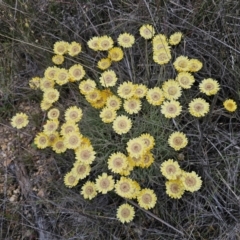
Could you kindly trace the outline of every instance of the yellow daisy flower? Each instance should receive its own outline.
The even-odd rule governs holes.
[[[168,141],[169,145],[177,151],[183,148],[188,144],[188,140],[185,134],[181,132],[174,132],[169,136]]]
[[[54,141],[51,146],[52,146],[53,151],[56,151],[54,152],[61,154],[59,153],[64,153],[67,149],[67,148],[64,143],[64,139],[61,137],[57,137]]]
[[[48,67],[44,72],[44,77],[48,79],[54,80],[57,72],[59,69],[60,68],[54,67]]]
[[[165,177],[169,180],[173,180],[177,179],[180,174],[181,174],[181,170],[179,165],[177,161],[174,161],[173,159],[169,159],[165,161],[161,164],[160,170],[164,177]]]
[[[199,85],[199,88],[202,93],[204,93],[209,96],[214,95],[220,90],[220,88],[219,83],[215,80],[211,78],[206,78],[208,79],[203,79]]]
[[[97,89],[94,89],[94,90],[86,94],[85,97],[88,102],[92,104],[92,103],[96,103],[101,97],[101,91]]]
[[[161,42],[165,44],[168,44],[167,36],[163,34],[158,34],[154,36],[152,42],[154,44]]]
[[[90,174],[91,168],[89,164],[82,163],[82,162],[77,161],[74,163],[74,167],[71,170],[71,171],[77,178],[78,180],[82,179],[80,180],[84,179]]]
[[[178,101],[172,100],[170,101],[164,101],[161,107],[161,113],[167,118],[174,118],[180,115],[181,111],[182,111],[182,107]]]
[[[104,87],[110,87],[115,86],[118,79],[115,72],[112,70],[106,70],[108,71],[104,71],[101,75],[100,80],[101,85]]]
[[[83,136],[82,139],[82,141],[80,147],[84,147],[82,148],[89,146],[87,147],[92,147],[92,146],[91,142],[89,138]]]
[[[42,91],[46,91],[46,90],[54,88],[55,83],[53,79],[43,78],[42,78],[40,82],[40,88]]]
[[[153,38],[152,47],[153,45],[153,50],[154,54],[158,52],[162,52],[164,51],[170,54],[170,50],[171,48],[168,44],[168,42],[161,39],[155,40]]]
[[[164,95],[165,98],[169,100],[175,100],[179,98],[182,94],[182,90],[178,82],[172,79],[168,79],[170,80],[165,81],[162,86],[163,91]]]
[[[201,69],[203,65],[202,62],[201,62],[197,59],[190,59],[189,62],[189,71],[192,72],[197,72]]]
[[[90,200],[94,198],[97,194],[96,186],[94,182],[88,181],[82,186],[80,194],[81,193],[83,195],[84,199],[88,199]]]
[[[113,129],[116,133],[121,135],[126,133],[130,130],[132,126],[132,122],[127,116],[121,115],[117,117],[116,118],[113,122]]]
[[[196,174],[197,173],[193,171],[191,172],[184,172],[184,174],[180,177],[182,178],[180,178],[185,189],[186,190],[192,192],[198,191],[201,187],[202,183],[201,177],[200,177]]]
[[[79,128],[77,124],[75,122],[69,121],[67,122],[66,122],[62,124],[60,134],[63,136],[65,136],[72,132],[79,132]]]
[[[119,110],[121,106],[122,102],[120,98],[115,95],[112,95],[108,97],[106,101],[106,107],[107,107],[114,110]]]
[[[127,99],[131,98],[134,94],[135,92],[135,86],[132,82],[128,81],[126,82],[122,82],[124,83],[120,84],[117,90],[118,95],[122,98]]]
[[[43,99],[40,104],[41,110],[43,111],[47,110],[52,107],[52,102],[50,102],[45,99]]]
[[[29,86],[30,88],[35,90],[39,88],[40,87],[40,83],[41,79],[40,77],[33,77],[33,78],[29,80]]]
[[[147,101],[152,105],[154,106],[158,106],[161,105],[164,100],[164,95],[162,90],[158,87],[154,87],[154,88],[148,90],[146,97]]]
[[[43,132],[47,135],[48,135],[56,131],[59,125],[59,121],[56,119],[52,119],[54,120],[47,120],[47,121],[43,126],[44,130]]]
[[[176,32],[169,37],[169,42],[171,45],[175,45],[179,44],[182,38],[183,34],[180,32]]]
[[[55,42],[53,49],[54,53],[58,55],[62,55],[66,53],[67,53],[68,49],[69,43],[68,43],[64,41],[59,41]]]
[[[92,38],[87,42],[88,47],[93,50],[96,51],[100,50],[99,49],[99,37],[96,37],[96,36]]]
[[[82,139],[82,135],[78,132],[72,132],[68,133],[68,134],[64,136],[64,142],[65,146],[69,149],[75,149],[79,147],[81,143]]]
[[[103,92],[104,90],[100,92],[100,98],[94,102],[91,103],[91,106],[97,109],[100,109],[104,107],[106,103],[107,96],[105,96],[105,94]]]
[[[56,108],[52,108],[52,109],[48,111],[47,116],[48,118],[54,120],[54,119],[58,119],[60,115],[60,111]]]
[[[126,203],[127,204],[123,204],[119,206],[117,210],[117,214],[116,216],[120,222],[125,223],[125,222],[127,223],[131,222],[134,218],[135,214],[134,208],[130,205]]]
[[[78,64],[76,64],[72,66],[69,69],[69,73],[70,81],[73,82],[81,80],[85,75],[86,72],[85,71],[82,65]]]
[[[138,158],[142,156],[147,152],[147,147],[146,149],[145,144],[143,140],[141,140],[143,139],[139,137],[137,138],[130,139],[127,143],[127,147],[126,149],[129,154],[130,157],[133,157]]]
[[[108,159],[108,169],[115,173],[119,173],[123,171],[127,166],[128,165],[127,158],[124,154],[120,152],[118,152],[111,154],[111,155]]]
[[[176,80],[182,88],[186,89],[190,89],[193,84],[195,81],[194,76],[191,74],[187,72],[182,72],[178,73],[178,74],[176,78]]]
[[[106,51],[110,50],[113,46],[114,42],[113,42],[112,38],[106,35],[104,36],[99,37],[98,42],[100,52],[101,51]]]
[[[117,40],[119,45],[124,48],[128,48],[132,47],[132,46],[135,42],[135,38],[132,34],[126,33],[121,34],[119,35]]]
[[[104,70],[108,69],[111,65],[111,59],[109,58],[103,58],[99,60],[97,64],[97,67],[102,70]]]
[[[154,51],[153,56],[153,58],[154,62],[160,65],[163,65],[167,63],[171,60],[171,53],[169,49],[165,48],[163,49],[158,51]]]
[[[144,24],[144,26],[143,24],[139,30],[141,36],[145,39],[150,39],[154,36],[155,32],[155,30],[153,26],[148,24]]]
[[[165,183],[166,187],[166,192],[169,197],[176,199],[180,199],[184,193],[185,190],[183,185],[181,181],[179,180],[170,180]]]
[[[55,141],[60,137],[58,132],[56,131],[48,135],[49,145],[49,146],[53,147],[52,146],[54,142]]]
[[[151,152],[147,152],[142,156],[142,160],[140,164],[140,167],[145,168],[147,168],[151,166],[154,161],[154,157],[152,153]]]
[[[133,97],[138,98],[142,98],[146,96],[148,89],[145,85],[141,84],[135,84],[135,91]]]
[[[157,201],[157,197],[153,190],[146,188],[144,189],[142,189],[139,194],[137,198],[137,199],[139,206],[147,210],[153,208],[154,208],[154,205],[155,207]]]
[[[64,182],[65,186],[71,188],[77,185],[79,180],[76,175],[76,173],[68,172],[64,177]]]
[[[81,146],[77,148],[74,150],[75,154],[75,159],[80,162],[87,164],[92,164],[92,163],[95,159],[95,155],[96,153],[91,145],[89,146],[82,146],[81,144]]]
[[[124,198],[132,199],[135,189],[134,188],[134,184],[132,179],[124,177],[121,177],[120,180],[117,181],[115,185],[115,192],[120,196]]]
[[[102,173],[102,175],[99,175],[97,179],[96,180],[96,187],[97,191],[103,194],[105,194],[110,191],[114,189],[114,187],[115,183],[113,177],[111,175],[107,175],[107,173]]]
[[[26,127],[29,122],[28,117],[25,113],[19,112],[21,113],[18,113],[14,116],[12,117],[11,122],[12,127],[19,129],[24,128],[22,127]]]
[[[154,146],[155,145],[155,141],[154,137],[149,134],[150,133],[144,133],[146,134],[141,134],[139,138],[139,139],[143,141],[144,146],[147,151],[151,150]]]
[[[70,78],[68,70],[63,68],[61,68],[57,70],[55,76],[55,80],[57,84],[62,85],[63,85],[69,82],[69,76]]]
[[[127,99],[124,101],[124,105],[123,106],[125,111],[129,114],[134,114],[138,113],[141,109],[142,103],[141,105],[141,100],[137,98],[133,98],[133,97],[129,99]]]
[[[43,149],[49,146],[49,141],[48,137],[45,133],[41,132],[39,133],[38,133],[34,139],[34,144],[38,147],[36,148]]]
[[[116,62],[117,62],[123,59],[124,54],[121,48],[119,47],[114,47],[110,49],[108,53],[108,58],[112,59],[110,60]]]
[[[64,57],[61,55],[54,55],[52,58],[52,62],[57,65],[59,65],[63,63],[64,61]]]
[[[70,56],[74,56],[78,55],[81,51],[82,49],[81,44],[74,41],[70,43],[68,47],[68,53]]]
[[[188,57],[184,56],[179,56],[179,58],[178,56],[173,64],[176,70],[180,72],[185,72],[189,71],[190,67],[190,65]]]
[[[189,104],[189,111],[192,116],[198,117],[202,117],[206,115],[209,111],[209,107],[210,107],[209,103],[205,100],[201,98],[196,98],[192,100]]]
[[[113,109],[108,107],[105,107],[105,109],[104,107],[100,113],[100,117],[104,123],[110,123],[114,121],[117,116],[116,110]]]
[[[232,112],[236,111],[237,107],[237,106],[236,102],[232,99],[228,99],[224,101],[223,104],[224,107],[227,111]]]
[[[78,106],[72,106],[68,108],[65,112],[65,118],[66,122],[69,121],[75,122],[76,123],[80,121],[83,115],[82,110],[83,109],[76,107]]]
[[[79,89],[81,93],[81,94],[85,95],[91,92],[95,89],[96,89],[96,85],[95,81],[91,80],[92,79],[89,79],[81,81],[81,83],[79,85]]]

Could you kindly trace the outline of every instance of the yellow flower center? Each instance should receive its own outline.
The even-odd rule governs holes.
[[[175,183],[172,183],[170,186],[170,191],[175,194],[177,194],[178,193],[180,189],[179,190],[179,185]]]
[[[150,194],[146,193],[144,195],[143,193],[142,200],[144,204],[150,204],[152,201],[152,196]]]
[[[182,145],[183,141],[182,137],[178,136],[173,139],[173,143],[178,146]]]

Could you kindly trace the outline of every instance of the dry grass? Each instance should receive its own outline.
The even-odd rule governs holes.
[[[233,240],[240,239],[240,156],[239,140],[240,136],[240,116],[239,111],[233,114],[226,113],[222,106],[222,101],[229,97],[237,100],[240,108],[240,64],[240,36],[239,1],[181,1],[129,1],[98,1],[50,1],[46,0],[32,1],[5,0],[0,3],[0,119],[0,127],[12,132],[14,139],[11,148],[16,158],[6,167],[1,165],[2,183],[0,225],[0,239],[191,239],[195,240],[206,239],[220,239]],[[207,76],[217,79],[221,85],[221,92],[213,97],[205,97],[211,104],[211,112],[199,121],[189,115],[186,106],[181,118],[171,121],[160,118],[158,109],[145,104],[141,115],[137,115],[134,121],[134,131],[121,138],[113,134],[110,127],[100,121],[98,117],[98,110],[90,109],[89,104],[78,94],[78,85],[73,85],[62,89],[62,98],[58,107],[63,111],[67,106],[78,104],[83,108],[84,117],[80,124],[84,134],[90,138],[97,152],[97,162],[94,166],[90,179],[94,180],[97,175],[107,169],[105,161],[111,152],[123,149],[128,139],[137,136],[143,132],[150,132],[156,138],[156,145],[154,149],[155,163],[147,170],[136,170],[132,175],[142,186],[153,188],[158,195],[158,203],[152,211],[144,211],[136,206],[136,217],[131,224],[121,224],[115,217],[116,208],[124,201],[113,192],[107,195],[100,195],[91,201],[85,201],[79,193],[81,186],[68,190],[63,184],[63,176],[72,166],[74,155],[70,152],[58,156],[48,149],[43,151],[35,149],[31,144],[36,132],[40,130],[46,116],[39,109],[38,104],[41,99],[41,93],[32,91],[28,86],[29,79],[34,76],[41,76],[45,68],[51,65],[52,47],[54,42],[60,40],[81,42],[84,46],[83,53],[74,60],[84,65],[90,77],[95,79],[100,75],[94,66],[97,62],[95,53],[86,48],[86,42],[91,36],[109,34],[116,40],[117,36],[124,31],[130,32],[136,36],[136,46],[132,53],[126,52],[127,59],[114,67],[122,79],[130,79],[135,82],[144,83],[150,87],[161,84],[165,80],[176,76],[172,66],[160,67],[147,62],[151,59],[150,47],[145,46],[138,33],[139,27],[145,23],[153,24],[158,32],[168,35],[176,31],[184,32],[184,42],[174,50],[174,57],[182,55],[200,59],[204,64],[204,68],[195,76],[198,82]],[[193,194],[187,193],[179,200],[170,199],[165,192],[165,180],[159,172],[160,163],[169,157],[178,159],[178,154],[171,151],[166,142],[170,132],[180,130],[186,132],[190,140],[189,146],[180,153],[184,155],[184,161],[180,162],[182,169],[190,171],[194,170],[202,177],[203,183],[201,190]],[[10,117],[22,108],[27,109],[21,105],[29,107],[27,111],[31,118],[31,125],[23,131],[23,140],[9,125]],[[197,85],[181,99],[186,104],[192,99],[199,95]],[[13,203],[8,200],[18,186],[20,190],[17,201]]]

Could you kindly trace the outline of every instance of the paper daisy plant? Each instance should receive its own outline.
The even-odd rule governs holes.
[[[111,175],[107,175],[107,173],[102,173],[102,175],[99,175],[96,180],[96,187],[97,191],[103,194],[105,194],[110,191],[114,189],[115,182],[112,176]]]
[[[211,78],[206,78],[208,79],[203,79],[199,85],[199,88],[202,93],[204,93],[209,96],[214,95],[220,90],[220,86],[218,82],[218,81],[215,80]]]
[[[232,112],[236,111],[237,107],[237,103],[232,99],[228,99],[224,101],[223,104],[224,107],[227,111]]]
[[[173,133],[169,136],[168,141],[169,145],[175,150],[178,151],[183,148],[188,144],[188,140],[186,136],[187,135],[181,132],[175,132]]]
[[[155,193],[152,189],[151,189],[146,188],[142,189],[139,193],[137,197],[137,199],[139,206],[147,210],[150,209],[154,208],[156,204],[157,200],[157,197]]]
[[[182,183],[185,189],[186,190],[192,192],[198,191],[201,187],[202,183],[201,177],[200,177],[195,173],[197,172],[191,171],[193,172],[188,173],[190,172],[184,172],[184,173],[181,178]]]
[[[118,174],[122,172],[127,166],[128,165],[127,156],[124,154],[120,152],[116,152],[116,153],[111,154],[109,158],[108,159],[108,169],[112,171],[114,173],[118,173]]]
[[[118,79],[116,73],[112,70],[106,70],[108,71],[104,71],[101,75],[100,79],[100,83],[102,86],[108,88],[106,87],[111,87],[115,86]]]
[[[134,218],[135,214],[134,208],[130,205],[126,203],[121,205],[120,205],[117,210],[117,214],[116,216],[119,221],[123,223],[127,223],[131,222]]]
[[[12,117],[11,122],[12,127],[19,129],[21,129],[27,126],[29,122],[28,117],[25,113],[19,112],[21,113],[18,113],[14,116]]]
[[[176,199],[180,199],[184,193],[185,189],[182,183],[182,181],[178,180],[170,180],[165,183],[166,187],[166,192],[169,197]]]
[[[154,88],[149,89],[146,95],[146,98],[149,103],[154,106],[158,106],[161,105],[164,100],[164,95],[162,89],[158,87],[154,87]]]
[[[91,181],[87,181],[82,187],[81,189],[81,193],[80,191],[81,195],[85,198],[83,199],[88,199],[90,200],[97,196],[97,191],[95,183]]]
[[[115,120],[113,122],[113,129],[117,134],[121,135],[126,133],[130,130],[132,126],[132,123],[131,118],[130,120],[127,116],[121,115],[119,116],[117,116]]]
[[[161,106],[161,113],[167,118],[174,118],[180,115],[182,110],[182,107],[178,101],[172,100],[170,101],[164,101],[162,105]]]
[[[164,177],[165,177],[169,180],[173,180],[177,179],[180,174],[181,174],[181,170],[179,165],[177,161],[174,161],[173,159],[169,159],[165,161],[161,164],[160,170]]]
[[[82,110],[82,109],[76,106],[72,106],[68,108],[65,112],[65,121],[68,122],[66,121],[71,121],[76,123],[80,121],[83,115]]]
[[[124,48],[129,48],[133,46],[131,45],[133,45],[135,41],[135,37],[131,34],[127,33],[123,33],[119,35],[117,40],[119,45]]]
[[[192,100],[189,104],[189,111],[192,116],[198,117],[202,117],[206,115],[209,111],[210,106],[208,102],[205,100],[201,98],[196,98]]]
[[[141,26],[139,30],[140,34],[143,38],[147,40],[147,39],[151,39],[154,35],[155,34],[155,30],[153,26],[148,24],[145,24]]]

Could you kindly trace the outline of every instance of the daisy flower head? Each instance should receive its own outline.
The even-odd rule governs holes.
[[[192,100],[189,104],[189,111],[192,116],[198,117],[202,117],[206,115],[209,111],[209,106],[210,106],[208,102],[205,100],[201,98],[196,98]]]
[[[169,37],[169,42],[171,45],[175,45],[179,44],[182,38],[183,34],[180,32],[176,32]]]
[[[64,61],[64,56],[60,55],[54,55],[52,58],[52,62],[57,65],[61,65]]]
[[[49,67],[45,69],[44,73],[44,77],[48,79],[54,80],[57,72],[59,69],[60,68],[54,67]]]
[[[118,152],[111,154],[111,155],[108,159],[108,169],[115,173],[119,173],[118,174],[124,170],[127,166],[128,165],[127,158],[124,154],[120,152]]]
[[[168,45],[168,43],[167,36],[163,34],[157,34],[153,37],[152,42],[154,44],[159,43],[160,42]]]
[[[135,86],[132,82],[128,81],[125,81],[127,82],[122,82],[124,83],[120,84],[117,90],[118,95],[122,98],[124,99],[128,99],[132,97],[134,95],[135,91]]]
[[[40,83],[41,79],[40,77],[34,77],[30,79],[29,82],[29,86],[30,88],[35,90],[39,88],[40,87]]]
[[[87,164],[93,164],[91,163],[95,160],[96,156],[95,158],[96,153],[93,148],[92,146],[82,146],[82,145],[77,148],[76,148],[74,152],[75,152],[75,159],[79,162],[81,162]]]
[[[78,81],[82,79],[85,75],[86,72],[85,71],[82,65],[78,64],[76,64],[72,66],[69,69],[69,77],[71,82]]]
[[[56,72],[55,76],[55,80],[57,84],[62,86],[63,85],[69,82],[69,76],[70,78],[68,70],[64,68],[59,68]]]
[[[220,90],[220,87],[218,81],[215,80],[211,78],[206,78],[208,79],[203,79],[201,83],[199,84],[199,88],[202,93],[204,93],[209,96],[214,95]]]
[[[60,137],[59,133],[56,131],[48,135],[49,145],[49,146],[53,147],[52,146],[54,142],[55,141]]]
[[[43,92],[49,89],[55,88],[54,87],[55,83],[53,79],[45,78],[45,77],[41,79],[40,84],[40,88]]]
[[[132,199],[135,189],[134,188],[134,184],[132,179],[124,177],[121,177],[120,180],[117,181],[115,185],[115,192],[120,196],[124,198]]]
[[[169,100],[175,100],[179,98],[182,94],[182,90],[178,82],[172,79],[168,79],[170,80],[165,81],[162,86],[163,91],[164,93],[164,97]]]
[[[117,116],[116,110],[113,109],[108,107],[105,107],[105,109],[104,107],[100,113],[100,117],[104,123],[110,123],[114,121]]]
[[[123,59],[124,54],[121,48],[119,47],[114,47],[110,49],[108,53],[108,58],[112,59],[111,60],[111,61],[116,62],[117,62]]]
[[[97,179],[96,180],[96,187],[97,191],[103,194],[105,194],[110,191],[114,189],[114,187],[115,183],[113,177],[111,175],[107,175],[107,173],[102,173],[102,175],[99,175]]]
[[[132,46],[135,42],[135,37],[131,34],[125,32],[125,33],[119,35],[117,40],[119,45],[124,48],[128,48],[132,47]]]
[[[29,122],[28,117],[25,113],[19,112],[21,113],[18,113],[14,116],[12,117],[11,122],[12,127],[19,129],[26,127]]]
[[[82,186],[81,190],[80,194],[81,192],[81,195],[85,198],[83,199],[88,199],[90,200],[94,198],[97,194],[96,186],[94,182],[88,181]]]
[[[79,89],[81,93],[81,94],[85,95],[91,92],[96,88],[96,84],[95,81],[91,80],[92,79],[89,79],[81,81],[81,83],[79,85]]]
[[[132,98],[134,97],[127,99],[124,101],[124,105],[123,106],[125,111],[129,114],[134,114],[138,113],[141,109],[141,100],[137,98]]]
[[[112,70],[108,70],[104,71],[101,75],[100,80],[101,85],[104,87],[110,87],[115,86],[118,79],[115,72]]]
[[[62,153],[64,153],[67,149],[67,148],[64,143],[64,139],[61,137],[57,137],[53,142],[51,146],[53,150],[54,151],[59,154]]]
[[[77,185],[79,180],[76,175],[76,174],[72,172],[68,172],[64,177],[64,183],[66,187],[71,188]]]
[[[196,174],[197,173],[193,171],[191,172],[186,172],[182,175],[181,180],[183,185],[185,189],[186,190],[192,192],[198,191],[201,187],[202,183],[201,177],[200,177]]]
[[[182,72],[178,73],[178,74],[176,78],[176,80],[182,88],[186,89],[190,89],[193,84],[195,81],[194,76],[191,74],[187,72]]]
[[[40,104],[41,110],[44,111],[49,110],[47,109],[51,108],[53,103],[48,101],[49,100],[43,99]]]
[[[188,140],[185,134],[181,132],[174,132],[169,136],[168,141],[169,145],[175,150],[177,151],[183,148],[188,144]]]
[[[142,98],[146,96],[148,89],[145,85],[141,84],[135,84],[135,91],[133,97],[138,98]]]
[[[94,37],[89,40],[88,40],[87,44],[89,48],[95,51],[98,51],[99,49],[99,37],[95,37],[97,36]]]
[[[121,106],[122,102],[120,98],[115,95],[112,95],[108,97],[106,101],[106,105],[107,107],[112,109],[115,110],[119,110]]]
[[[91,106],[97,109],[100,109],[104,107],[106,103],[107,97],[105,93],[104,94],[104,90],[103,90],[101,91],[100,92],[100,98],[96,100],[97,101],[91,103]]]
[[[62,124],[60,134],[63,136],[65,136],[72,132],[79,132],[79,128],[77,124],[76,123],[71,121],[68,121]]]
[[[44,130],[43,132],[47,135],[48,135],[56,131],[59,125],[59,121],[56,119],[50,120],[52,119],[48,120],[47,121],[43,126]]]
[[[144,26],[143,24],[139,30],[140,34],[143,38],[147,40],[148,39],[154,38],[153,37],[155,33],[155,30],[153,26],[148,24],[144,24]]]
[[[149,89],[147,93],[146,98],[149,103],[154,106],[158,106],[161,105],[164,100],[164,94],[161,88],[157,87],[156,87]]]
[[[113,129],[117,134],[121,135],[126,133],[130,130],[132,126],[132,123],[131,118],[130,120],[127,116],[121,115],[119,116],[117,116],[115,120],[113,122]]]
[[[45,133],[41,132],[39,133],[38,133],[34,139],[34,144],[38,147],[36,148],[43,149],[49,146],[49,141],[48,137]]]
[[[104,70],[108,69],[111,65],[111,59],[109,58],[103,58],[99,60],[97,64],[97,67],[102,70]]]
[[[201,62],[197,59],[190,59],[189,62],[189,71],[192,72],[197,72],[201,69],[203,65],[202,62]]]
[[[154,62],[160,65],[162,65],[166,64],[170,61],[172,57],[171,58],[171,53],[169,49],[167,48],[163,48],[163,49],[156,51],[154,51],[153,56],[153,58]]]
[[[145,168],[147,168],[151,166],[154,161],[154,157],[152,153],[149,151],[147,152],[142,156],[142,160],[140,166],[140,167]]]
[[[223,104],[224,107],[227,111],[232,112],[236,111],[237,107],[237,103],[232,99],[228,99],[224,101]]]
[[[159,34],[155,36],[152,41],[153,49],[154,52],[157,52],[163,50],[167,51],[170,50],[171,47],[168,44],[168,42],[166,36],[162,34]]]
[[[94,90],[86,94],[85,95],[86,100],[90,103],[93,104],[91,103],[96,103],[101,97],[101,92],[100,90],[95,88]]]
[[[104,36],[99,37],[98,42],[100,52],[101,51],[106,51],[110,50],[113,46],[114,43],[111,37],[106,35]]]
[[[62,55],[66,53],[67,53],[68,49],[69,43],[64,41],[59,41],[55,42],[55,43],[53,47],[53,50],[56,55]]]
[[[182,111],[182,107],[179,102],[174,100],[169,100],[171,101],[164,101],[161,107],[161,113],[167,118],[174,118],[180,115],[181,111]]]
[[[173,64],[175,68],[178,72],[188,72],[190,67],[190,65],[188,57],[184,56],[180,56],[176,58]]]
[[[117,214],[116,216],[119,221],[123,223],[127,223],[131,222],[134,218],[135,214],[135,212],[134,208],[130,205],[126,203],[121,205],[120,205],[117,210]]]
[[[52,120],[57,119],[59,118],[60,114],[60,113],[59,109],[55,108],[52,108],[52,109],[48,111],[47,116],[48,118]]]
[[[146,148],[143,140],[139,137],[138,138],[134,138],[129,140],[127,143],[127,149],[126,147],[128,154],[129,152],[129,156],[132,157],[138,158],[142,156],[142,155],[146,153],[147,149]]]
[[[137,199],[139,206],[147,210],[153,208],[154,208],[154,205],[155,207],[157,201],[157,197],[153,190],[146,188],[145,188],[141,190],[138,195]]]
[[[173,159],[169,159],[165,161],[161,164],[160,170],[163,176],[167,178],[169,180],[173,180],[177,179],[180,174],[181,174],[181,170],[179,165],[177,161],[174,161]]]
[[[184,193],[185,190],[183,185],[181,181],[179,180],[170,180],[165,183],[166,187],[166,192],[168,196],[174,199],[180,199]]]
[[[75,149],[79,147],[81,143],[82,139],[82,135],[78,132],[72,132],[68,133],[68,134],[64,136],[64,142],[65,146],[69,149]]]
[[[65,112],[65,119],[66,121],[70,121],[75,122],[75,123],[80,121],[83,115],[82,110],[82,109],[76,106],[72,106],[68,108]]]
[[[152,136],[148,133],[143,133],[145,134],[141,134],[139,138],[140,139],[141,139],[143,143],[145,148],[148,152],[150,150],[154,147],[155,143],[155,140],[153,136]]]
[[[72,42],[68,45],[68,53],[70,56],[74,56],[78,55],[81,51],[82,49],[81,44],[74,41]]]
[[[84,163],[77,161],[74,163],[74,167],[71,170],[71,171],[75,176],[76,174],[76,176],[78,180],[82,179],[81,180],[86,178],[89,174],[91,170],[91,168],[89,164]]]

